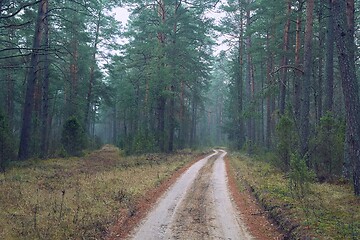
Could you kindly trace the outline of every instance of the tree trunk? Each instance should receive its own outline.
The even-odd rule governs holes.
[[[98,42],[100,31],[100,23],[102,15],[102,13],[100,9],[98,13],[98,18],[96,24],[95,38],[94,40],[93,47],[92,62],[90,68],[90,73],[88,89],[87,96],[87,100],[85,112],[85,125],[88,132],[89,134],[90,132],[90,118],[91,106],[93,95],[93,87],[95,80],[96,57]]]
[[[168,147],[168,152],[172,152],[174,149],[174,143],[175,125],[175,88],[173,84],[170,88],[172,95],[169,102],[170,106],[169,107],[169,130]]]
[[[27,76],[27,86],[23,111],[22,118],[22,127],[20,141],[18,159],[23,160],[28,159],[30,155],[29,151],[29,147],[32,121],[32,115],[34,104],[34,94],[37,77],[39,58],[41,51],[40,47],[43,36],[44,26],[44,21],[46,17],[46,0],[42,0],[39,4],[38,10],[37,21],[36,21],[31,58],[30,64]]]
[[[191,123],[190,140],[190,147],[195,148],[197,143],[196,141],[197,129],[197,105],[195,93],[194,94],[192,102],[192,108]]]
[[[263,98],[261,98],[261,124],[260,122],[261,128],[261,146],[265,146],[265,111],[264,112],[265,106],[265,99]],[[266,64],[261,64],[260,66],[261,70],[260,77],[261,75],[261,89],[264,89],[265,85],[265,81],[266,71],[264,68],[264,65],[266,66]]]
[[[296,35],[295,40],[296,38],[295,49],[295,66],[300,69],[301,61],[300,53],[301,47],[301,41],[302,21],[302,10],[301,7],[298,11],[296,23]],[[296,76],[294,80],[294,103],[293,101],[295,119],[299,119],[300,117],[300,113],[301,93],[301,76],[302,76],[300,71],[296,71]],[[298,126],[299,124],[297,121],[296,125]]]
[[[67,108],[68,112],[67,117],[73,116],[77,116],[78,110],[78,106],[74,103],[77,103],[78,91],[78,60],[79,56],[78,49],[78,43],[77,37],[75,32],[73,38],[71,42],[71,47],[72,53],[70,67],[70,81],[69,98],[67,104]]]
[[[170,87],[171,97],[170,95],[169,108],[169,131],[168,148],[168,152],[172,152],[174,149],[174,141],[176,120],[175,115],[175,107],[176,89],[175,84],[176,86],[176,80],[178,76],[176,74],[176,64],[173,60],[172,63],[172,82]],[[181,0],[179,4],[177,0],[176,0],[174,4],[174,15],[173,34],[172,39],[173,37],[172,45],[173,43],[173,49],[176,49],[177,33],[177,11],[181,3]]]
[[[181,90],[180,91],[180,105],[179,120],[180,124],[179,135],[179,147],[182,148],[185,146],[186,137],[185,124],[185,104],[184,102],[185,88],[184,84],[185,85],[183,81],[181,81],[180,86]]]
[[[163,91],[166,90],[165,81],[164,76],[159,76],[161,82],[159,85],[158,93],[159,95],[157,101],[157,119],[158,123],[157,136],[158,144],[160,151],[164,152],[166,150],[165,145],[165,138],[166,134],[165,129],[165,118],[166,98],[164,95]],[[159,58],[160,63],[160,67],[163,68],[165,67],[164,56],[165,39],[165,35],[164,32],[160,31],[157,34],[159,46],[161,50]],[[165,24],[166,18],[165,0],[160,0],[157,2],[158,6],[158,15],[160,18],[160,24]]]
[[[287,13],[286,11],[287,16],[287,20],[284,28],[283,47],[283,54],[281,62],[281,66],[286,66],[288,62],[288,59],[287,54],[289,47],[289,35],[291,20],[291,14],[292,0],[288,0],[287,7]],[[280,96],[279,111],[282,116],[285,112],[286,95],[287,79],[287,69],[284,67],[281,72],[280,91]]]
[[[266,101],[266,146],[269,150],[270,149],[272,145],[272,137],[274,129],[273,128],[273,119],[274,105],[275,100],[272,94],[273,93],[268,92],[267,94]],[[271,74],[273,67],[273,52],[269,50],[269,53],[267,61],[267,75],[266,73],[267,79],[267,86],[269,89],[271,88],[273,83],[272,80]],[[267,38],[267,49],[270,49],[270,43],[272,36],[269,32]]]
[[[325,34],[323,20],[323,5],[320,1],[320,3],[318,3],[318,23],[320,27],[319,32],[319,39],[318,44],[319,42],[318,49],[319,47],[318,56],[318,75],[317,80],[318,80],[314,91],[315,97],[315,104],[316,120],[318,125],[323,114],[323,76],[324,54],[324,50]]]
[[[355,28],[354,24],[355,22],[355,17],[354,12],[355,8],[354,3],[355,5],[354,0],[350,0],[346,1],[346,12],[348,28],[349,36],[349,56],[351,60],[351,62],[350,63],[354,65],[353,68],[355,68],[355,55],[356,49],[354,36]],[[345,177],[349,179],[350,179],[352,174],[350,173],[353,171],[353,167],[351,163],[351,157],[349,156],[350,152],[350,147],[351,143],[349,142],[351,138],[350,134],[351,132],[350,128],[349,127],[347,123],[346,126],[345,136],[344,153],[344,163],[343,172]]]
[[[49,11],[48,1],[46,1],[45,12],[46,12],[46,16],[44,20],[44,44],[43,44],[45,49],[44,60],[44,74],[42,84],[42,108],[41,115],[42,113],[41,120],[42,124],[41,137],[41,157],[43,158],[47,157],[49,145],[49,67],[50,65],[48,57],[49,53],[49,32],[48,9]]]
[[[116,102],[113,107],[113,117],[112,122],[113,126],[112,141],[113,144],[116,145],[118,144],[118,118],[117,111],[118,113],[117,109]]]
[[[302,157],[305,157],[308,167],[310,166],[308,155],[309,141],[309,126],[310,96],[311,83],[312,67],[312,48],[313,26],[313,20],[314,0],[307,1],[306,14],[306,23],[304,41],[304,72],[303,76],[301,100],[300,113],[300,139],[301,147],[300,152]]]
[[[243,10],[241,7],[241,3],[239,0],[238,2],[240,9],[239,31],[238,48],[238,71],[236,77],[235,83],[236,91],[236,103],[237,105],[235,110],[236,114],[235,119],[237,137],[236,142],[236,146],[239,151],[243,146],[245,141],[244,121],[243,112],[243,91],[244,93],[243,86],[243,51],[244,53],[243,36],[244,31],[243,22]]]
[[[249,108],[252,108],[253,103],[254,99],[254,85],[255,85],[253,77],[253,71],[252,60],[250,52],[252,42],[251,39],[251,34],[246,37],[246,48],[247,54],[246,52],[247,64],[246,72],[247,80],[247,92]],[[247,123],[247,135],[248,135],[247,139],[249,147],[248,150],[251,155],[252,151],[252,146],[254,143],[255,138],[254,135],[254,118],[250,113],[250,116],[248,116]],[[249,8],[246,12],[246,28],[250,28],[250,22],[251,20],[250,16],[250,12]],[[250,4],[249,0],[247,4]]]
[[[360,113],[359,88],[356,76],[355,61],[353,52],[354,48],[354,39],[352,25],[351,23],[347,22],[346,13],[349,14],[349,7],[347,12],[346,10],[346,6],[353,6],[352,1],[340,0],[333,0],[332,8],[335,24],[335,42],[337,47],[339,64],[340,71],[345,102],[346,120],[347,128],[346,128],[348,140],[348,148],[350,160],[352,164],[353,180],[354,191],[355,195],[360,196]]]
[[[165,97],[161,96],[160,96],[158,100],[158,126],[157,130],[158,140],[158,145],[161,151],[164,152],[165,150],[165,111],[166,101]]]
[[[14,83],[15,79],[13,78],[11,73],[9,72],[6,76],[6,87],[7,91],[6,96],[6,114],[8,118],[8,123],[10,131],[13,132],[14,128],[14,110],[15,110],[14,106],[15,88]]]
[[[243,58],[242,53],[243,55],[243,48],[242,41],[243,40],[239,39],[239,47],[238,52],[239,50],[238,63],[238,72],[236,75],[235,83],[236,93],[236,108],[235,110],[236,114],[235,118],[236,126],[236,134],[237,132],[236,141],[236,146],[239,151],[243,146],[245,140],[244,131],[244,127],[243,106]]]
[[[333,14],[331,9],[332,7],[332,3],[331,5],[332,0],[328,0],[328,8],[329,8],[327,24],[326,49],[325,75],[326,82],[325,87],[325,89],[324,112],[332,112],[333,110],[333,97],[334,91],[333,87],[334,81],[334,19]]]

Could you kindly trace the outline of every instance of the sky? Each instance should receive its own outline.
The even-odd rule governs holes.
[[[115,8],[113,12],[114,12],[115,16],[115,19],[119,21],[124,25],[122,26],[125,26],[128,20],[130,14],[126,8],[122,7],[117,7],[119,8]]]

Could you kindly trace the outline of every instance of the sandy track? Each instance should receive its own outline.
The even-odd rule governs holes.
[[[223,157],[227,154],[224,151],[216,152],[197,162],[188,169],[166,193],[130,237],[130,239],[148,240],[169,239],[251,239],[231,200],[227,185],[225,166]]]

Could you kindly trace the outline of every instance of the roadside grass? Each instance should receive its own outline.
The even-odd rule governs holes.
[[[289,189],[289,181],[283,173],[268,163],[238,153],[234,153],[229,155],[230,164],[238,183],[239,190],[251,189],[258,200],[269,214],[281,227],[290,239],[360,239],[360,198],[355,197],[350,184],[327,184],[312,183],[308,192],[300,198]]]
[[[122,156],[122,152],[116,148],[108,145],[103,148],[84,157],[77,158],[39,160],[32,160],[13,164],[6,173],[0,175],[0,239],[102,239],[106,234],[109,226],[113,224],[119,216],[120,211],[130,215],[134,213],[136,200],[143,197],[148,190],[154,188],[187,163],[196,158],[200,153],[188,151],[182,151],[175,154],[150,154],[138,156]]]

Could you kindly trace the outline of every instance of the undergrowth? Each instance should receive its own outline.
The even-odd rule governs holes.
[[[281,226],[290,239],[360,239],[360,199],[354,196],[351,186],[347,184],[340,184],[338,185],[326,183],[321,184],[308,181],[302,187],[306,187],[306,189],[300,189],[300,193],[294,194],[294,183],[281,171],[275,168],[270,164],[263,161],[256,160],[240,154],[231,154],[229,157],[232,167],[236,173],[237,181],[242,185],[248,186],[273,219]],[[309,178],[313,177],[310,173]],[[299,168],[301,171],[301,162]]]
[[[124,157],[116,147],[106,146],[100,150],[81,158],[51,159],[42,161],[38,160],[29,161],[13,164],[7,172],[0,175],[0,239],[100,239],[104,237],[109,226],[115,222],[120,211],[130,215],[134,213],[136,200],[144,196],[147,191],[158,185],[186,163],[194,159],[196,154],[189,151],[185,151],[170,155],[156,154]]]

